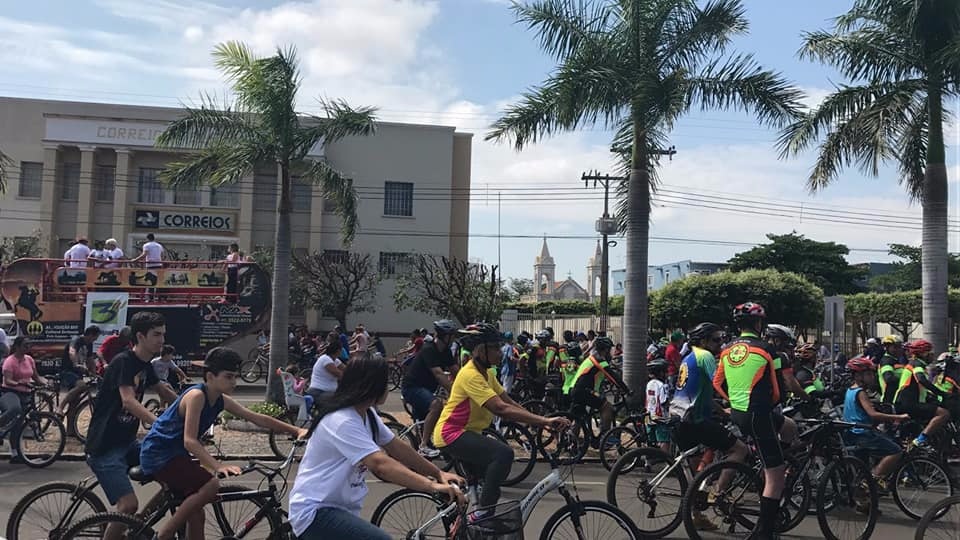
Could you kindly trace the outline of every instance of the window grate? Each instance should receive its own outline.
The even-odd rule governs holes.
[[[413,215],[413,183],[401,182],[385,182],[384,193],[384,215],[389,216],[406,216],[408,217]]]
[[[40,198],[42,189],[43,163],[39,162],[21,162],[20,167],[20,173],[18,195],[25,198]]]
[[[76,163],[63,163],[61,167],[61,200],[68,201],[77,201],[79,198],[80,168],[80,164]]]
[[[138,202],[145,203],[164,204],[164,191],[163,186],[159,179],[160,168],[139,168],[138,195]]]

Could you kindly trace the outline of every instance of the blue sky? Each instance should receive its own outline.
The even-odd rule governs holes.
[[[532,277],[533,258],[540,250],[540,234],[577,237],[549,239],[560,280],[569,274],[583,283],[586,263],[594,251],[593,222],[603,209],[597,191],[556,191],[579,186],[582,171],[609,169],[608,134],[596,128],[556,137],[517,153],[505,146],[482,142],[486,127],[522,90],[543,80],[555,63],[539,51],[534,35],[515,22],[505,0],[326,0],[291,2],[275,1],[99,0],[9,2],[0,16],[0,95],[164,105],[174,105],[203,91],[223,92],[224,85],[208,60],[211,45],[225,39],[243,39],[264,53],[277,45],[296,44],[304,63],[303,109],[316,107],[310,96],[326,95],[345,98],[352,103],[379,106],[384,120],[441,123],[474,133],[472,233],[489,235],[497,230],[496,192],[501,192],[500,224],[505,233],[532,238],[501,238],[499,260],[507,277]],[[764,239],[764,233],[797,230],[815,239],[842,242],[854,248],[852,261],[887,260],[883,250],[888,242],[920,243],[917,227],[884,225],[902,220],[919,225],[919,207],[911,206],[891,169],[875,180],[847,170],[831,188],[812,196],[803,187],[813,155],[781,162],[772,147],[775,134],[742,113],[696,111],[678,125],[670,139],[679,152],[661,168],[665,191],[654,210],[650,259],[655,265],[685,258],[719,262]],[[801,31],[822,28],[851,4],[851,0],[807,0],[803,2],[745,0],[752,32],[735,40],[735,50],[752,53],[762,65],[779,70],[816,101],[843,79],[825,66],[797,59]],[[766,211],[747,222],[744,215],[683,206],[681,197],[712,197],[715,205],[748,206]],[[470,258],[498,263],[497,238],[471,237]],[[957,209],[957,131],[952,125],[948,137],[952,208]],[[853,212],[877,215],[876,226],[853,226],[823,220]],[[611,267],[623,267],[623,241],[612,250]],[[675,238],[728,242],[724,245],[680,243]],[[960,237],[952,233],[951,249],[960,251]]]

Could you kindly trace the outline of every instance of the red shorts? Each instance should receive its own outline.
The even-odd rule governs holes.
[[[172,459],[160,470],[155,473],[153,477],[164,484],[172,491],[179,496],[185,498],[199,491],[214,476],[188,455],[181,455]]]

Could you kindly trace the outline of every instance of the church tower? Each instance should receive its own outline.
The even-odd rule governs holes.
[[[589,261],[587,267],[587,279],[586,288],[589,300],[592,301],[599,299],[599,285],[598,281],[602,275],[602,253],[600,241],[598,240],[594,256]]]
[[[540,255],[536,257],[534,268],[534,281],[536,302],[539,302],[553,299],[555,292],[555,272],[556,268],[554,260],[549,252],[545,235],[544,237]]]

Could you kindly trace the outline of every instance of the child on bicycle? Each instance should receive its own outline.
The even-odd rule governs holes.
[[[171,372],[175,373],[179,382],[178,386],[182,386],[189,379],[183,370],[175,363],[173,359],[176,354],[176,349],[171,345],[165,344],[159,357],[155,358],[151,361],[151,365],[158,379],[176,393],[178,393],[176,388],[169,382],[169,376]],[[161,405],[165,407],[168,404],[165,399],[161,398]]]
[[[843,411],[843,421],[864,424],[876,424],[882,422],[900,422],[909,420],[909,414],[886,414],[877,411],[864,389],[876,390],[879,386],[876,372],[877,368],[869,358],[857,357],[847,362],[847,368],[853,375],[853,383],[846,392]],[[873,470],[873,475],[881,489],[886,490],[886,477],[898,463],[902,455],[902,449],[894,440],[874,429],[860,428],[852,428],[842,436],[846,444],[855,446],[867,452],[872,456],[881,458]]]
[[[299,437],[306,436],[306,430],[249,410],[229,396],[234,390],[241,363],[241,356],[230,348],[218,347],[210,351],[202,363],[204,382],[186,389],[157,419],[141,444],[140,465],[142,471],[164,484],[166,488],[184,498],[174,515],[159,528],[154,537],[164,540],[170,539],[186,523],[189,539],[203,539],[204,523],[204,506],[215,500],[220,484],[215,475],[233,475],[241,473],[239,467],[222,464],[209,454],[200,440],[202,434],[211,427],[220,413],[224,410],[266,429],[293,434]]]
[[[646,387],[646,407],[650,418],[650,422],[647,427],[649,442],[658,445],[660,449],[669,454],[671,442],[669,429],[664,425],[653,422],[654,420],[667,418],[669,414],[669,391],[666,383],[668,363],[663,359],[655,359],[647,364],[648,372],[651,378]]]

